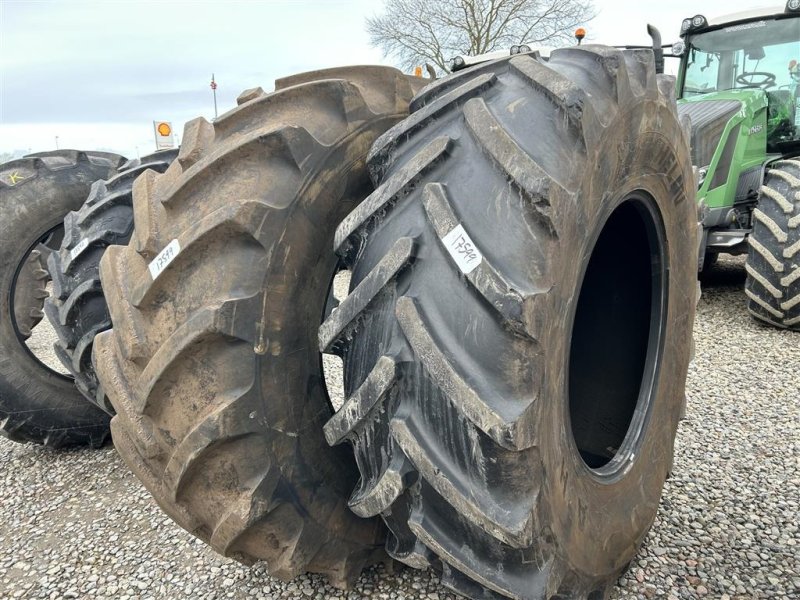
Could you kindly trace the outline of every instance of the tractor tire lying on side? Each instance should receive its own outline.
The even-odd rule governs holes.
[[[178,150],[165,150],[139,159],[134,159],[125,163],[113,178],[93,183],[88,199],[79,210],[69,213],[64,220],[65,231],[60,249],[49,256],[48,267],[53,283],[53,294],[45,303],[45,312],[59,339],[54,346],[55,353],[74,378],[79,391],[90,401],[112,415],[113,409],[99,388],[91,358],[94,336],[112,327],[99,276],[100,259],[109,245],[128,244],[133,230],[132,188],[135,179],[147,169],[162,173],[177,156]]]
[[[748,299],[748,310],[755,318],[781,328],[800,331],[800,159],[790,159],[774,162],[768,171],[761,192],[758,206],[754,212],[754,226],[748,241],[750,247],[746,263],[747,278],[745,288]]]
[[[632,559],[653,522],[671,462],[690,354],[696,283],[696,211],[687,138],[677,120],[673,78],[655,74],[652,52],[588,46],[555,50],[546,64],[524,54],[484,66],[439,97],[435,94],[374,145],[368,162],[381,186],[340,224],[334,244],[352,272],[351,292],[320,328],[320,348],[343,357],[346,402],[324,429],[330,443],[352,442],[362,481],[349,503],[360,516],[382,515],[390,530],[388,553],[411,566],[440,568],[444,585],[472,598],[601,598]]]
[[[110,246],[101,261],[101,274],[114,328],[95,337],[94,358],[101,385],[116,410],[111,429],[117,450],[173,520],[221,553],[246,563],[265,560],[272,575],[287,579],[306,571],[325,574],[335,586],[350,584],[366,563],[383,558],[384,527],[380,519],[362,520],[348,510],[346,498],[359,473],[349,451],[330,452],[321,429],[332,413],[315,339],[338,262],[331,249],[336,223],[373,190],[365,162],[371,143],[405,116],[414,90],[408,78],[392,68],[354,67],[311,73],[277,81],[275,93],[265,94],[260,88],[242,93],[237,107],[211,124],[201,118],[187,124],[179,157],[162,176],[148,171],[133,184],[135,231],[129,246]]]
[[[113,154],[64,150],[33,155],[0,165],[0,264],[4,266],[0,274],[0,434],[18,442],[33,442],[55,447],[78,445],[99,446],[108,438],[110,417],[81,397],[71,379],[50,370],[23,343],[41,315],[42,290],[46,295],[47,274],[41,266],[43,242],[59,233],[65,213],[79,207],[87,197],[92,182],[112,176],[123,159]],[[34,289],[17,293],[20,285]],[[18,304],[25,307],[18,311]]]

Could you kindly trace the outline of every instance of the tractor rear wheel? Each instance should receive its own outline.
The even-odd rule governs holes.
[[[789,159],[773,163],[766,176],[761,192],[758,206],[754,212],[754,226],[748,241],[750,247],[746,263],[747,280],[745,286],[745,292],[748,298],[748,309],[753,317],[777,327],[800,332],[800,159]]]
[[[349,503],[363,517],[381,514],[390,529],[389,554],[414,567],[440,567],[445,585],[474,598],[601,598],[635,554],[653,522],[671,462],[690,353],[696,282],[696,216],[688,142],[677,118],[673,78],[655,74],[652,52],[585,46],[554,51],[547,64],[525,54],[482,66],[455,87],[439,84],[412,115],[382,137],[371,150],[370,167],[381,186],[339,225],[335,245],[352,272],[351,292],[320,328],[320,348],[343,357],[346,402],[325,427],[329,443],[352,442],[362,481]]]
[[[372,190],[365,157],[376,138],[406,115],[413,90],[408,78],[392,68],[352,67],[306,74],[278,81],[273,95],[258,89],[241,94],[238,107],[211,123],[200,118],[187,124],[179,157],[161,176],[149,170],[136,180],[133,191],[135,230],[129,246],[110,246],[101,260],[101,274],[114,328],[95,337],[94,357],[99,379],[116,412],[111,428],[117,450],[173,520],[223,554],[244,562],[265,561],[271,574],[287,580],[305,571],[324,573],[335,586],[351,583],[366,563],[382,558],[385,530],[379,519],[362,520],[350,512],[345,499],[358,474],[351,453],[328,448],[321,428],[332,413],[316,339],[338,261],[331,249],[336,223]]]
[[[32,155],[0,165],[0,265],[5,266],[0,273],[0,434],[18,442],[32,442],[55,447],[78,445],[99,446],[108,438],[109,417],[82,397],[75,388],[72,379],[50,369],[25,344],[41,315],[41,306],[49,278],[42,264],[43,254],[57,245],[63,232],[63,218],[68,211],[78,209],[86,198],[94,181],[112,176],[123,159],[117,155],[66,150]]]

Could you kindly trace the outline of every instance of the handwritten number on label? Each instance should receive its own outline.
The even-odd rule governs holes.
[[[443,244],[460,269],[464,274],[468,274],[478,266],[482,260],[482,255],[470,238],[462,226],[460,224],[455,227],[446,235],[442,239]]]
[[[149,264],[149,269],[153,280],[155,280],[172,261],[176,258],[180,251],[180,245],[177,239],[173,239]]]

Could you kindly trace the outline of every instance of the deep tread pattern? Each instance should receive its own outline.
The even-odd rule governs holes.
[[[545,64],[531,54],[490,62],[428,86],[413,103],[416,113],[381,137],[370,152],[370,171],[381,185],[341,223],[334,240],[338,253],[352,273],[350,295],[320,328],[320,347],[343,357],[347,400],[325,427],[329,443],[351,442],[362,477],[349,503],[359,516],[382,515],[390,530],[387,552],[415,568],[438,567],[445,585],[472,598],[600,598],[634,555],[651,523],[669,465],[689,358],[693,301],[680,291],[697,279],[693,249],[697,227],[688,139],[679,122],[670,78],[655,75],[652,52],[586,46],[557,50]],[[591,233],[611,212],[613,196],[637,174],[657,198],[670,235],[671,284],[667,349],[670,375],[660,375],[658,429],[647,442],[658,451],[635,463],[615,506],[580,496],[581,475],[573,475],[572,453],[563,448],[560,414],[565,321],[577,294],[579,266],[591,252]],[[401,240],[414,238],[414,263],[387,278],[385,264]],[[466,269],[447,237],[461,226],[479,263]]]
[[[587,138],[584,143],[593,144],[600,126],[599,120],[593,109],[593,104],[587,100],[587,93],[567,77],[545,66],[539,61],[529,56],[522,56],[511,60],[509,64],[533,87],[546,95],[558,110],[568,118],[571,128],[579,132],[582,137]]]
[[[485,62],[438,79],[426,85],[414,98],[411,104],[411,112],[414,113],[420,110],[424,106],[445,94],[450,90],[462,84],[465,80],[470,79],[487,72],[493,72],[494,66],[494,62]],[[535,50],[523,56],[529,56],[537,60],[541,59],[541,54]]]
[[[521,291],[517,285],[512,283],[494,266],[487,260],[483,260],[476,268],[466,275],[466,279],[473,285],[475,289],[504,319],[508,327],[524,335],[527,334],[523,307],[531,302],[531,297],[537,292],[529,293]],[[427,217],[435,230],[440,241],[459,224],[458,220],[447,194],[447,189],[443,184],[432,183],[426,185],[423,194],[423,203]]]
[[[479,94],[486,89],[495,84],[496,78],[493,73],[486,73],[469,80],[430,104],[417,111],[387,132],[379,139],[370,151],[369,162],[373,166],[382,164],[390,152],[414,133],[443,114],[451,109],[450,105],[462,103]],[[378,180],[383,174],[379,168],[378,170],[373,170],[373,177]]]
[[[489,535],[515,548],[524,548],[532,543],[533,527],[531,506],[522,502],[512,514],[506,507],[497,504],[491,499],[475,499],[471,489],[465,489],[458,480],[457,473],[449,472],[431,460],[432,445],[428,447],[423,441],[424,433],[416,429],[411,421],[397,418],[391,421],[390,428],[391,436],[423,477],[440,496],[447,499],[449,503],[460,508],[463,515],[483,529]],[[527,500],[535,503],[536,491]]]
[[[44,245],[61,224],[68,211],[77,209],[86,199],[92,182],[112,176],[125,160],[114,154],[66,150],[35,154],[0,165],[0,263],[9,267],[0,271],[0,409],[0,434],[18,442],[31,442],[54,447],[87,445],[100,446],[109,435],[109,420],[107,415],[84,400],[70,380],[53,373],[29,353],[22,343],[43,316],[42,307],[48,294],[46,288],[50,280],[45,263],[52,250]],[[12,303],[11,288],[16,276],[16,289]],[[58,290],[58,282],[53,282],[53,289]]]
[[[213,127],[208,121],[200,117],[186,123],[181,147],[178,155],[178,159],[184,169],[188,169],[201,158],[203,149],[213,140],[214,131]]]
[[[49,295],[46,287],[49,279],[43,258],[41,249],[32,249],[20,270],[17,279],[14,304],[16,323],[19,334],[24,339],[29,338],[33,328],[40,322],[44,315],[42,310],[46,299]]]
[[[470,132],[486,154],[506,176],[511,183],[522,190],[534,211],[536,221],[540,221],[549,236],[558,237],[550,215],[549,188],[554,180],[535,160],[531,159],[492,115],[483,99],[476,98],[465,105],[464,109],[465,121]],[[567,191],[572,186],[560,185]]]
[[[444,351],[439,347],[413,298],[402,296],[396,300],[396,318],[408,342],[428,376],[448,399],[455,409],[484,433],[492,438],[496,443],[509,449],[522,450],[532,445],[533,441],[525,436],[528,429],[523,422],[526,414],[533,404],[532,398],[525,402],[505,402],[501,396],[488,401],[485,389],[483,394],[478,393],[458,372]]]
[[[164,510],[178,523],[222,553],[248,564],[263,559],[272,575],[287,579],[307,570],[324,574],[338,587],[350,584],[366,564],[383,557],[384,528],[379,519],[363,520],[350,513],[346,502],[358,475],[351,456],[326,446],[322,426],[330,415],[316,343],[317,328],[338,259],[330,252],[335,224],[373,189],[364,159],[373,141],[406,114],[413,90],[406,77],[392,68],[357,67],[324,71],[279,82],[273,94],[256,87],[241,94],[237,107],[211,124],[201,118],[187,124],[179,157],[162,175],[147,170],[133,186],[135,232],[128,246],[110,247],[99,265],[114,327],[95,338],[94,358],[100,379],[117,413],[112,422],[115,445]],[[147,266],[174,239],[181,249],[154,279]],[[406,268],[414,247],[409,238],[389,271]],[[345,305],[334,313],[344,317],[352,309]]]
[[[383,401],[397,379],[397,367],[395,358],[383,355],[379,358],[374,368],[355,392],[345,400],[344,404],[326,424],[324,429],[327,441],[331,445],[335,445],[343,441],[355,428],[358,423],[366,418],[373,409]]]
[[[380,293],[385,292],[386,288],[410,262],[414,255],[414,242],[412,238],[404,237],[399,239],[373,270],[332,314],[322,325],[319,332],[320,350],[324,352],[328,351],[350,331],[357,326],[357,317],[373,302]]]
[[[754,212],[753,230],[748,240],[750,248],[746,264],[747,279],[745,289],[748,300],[748,309],[753,317],[774,326],[800,332],[800,159],[786,159],[771,164],[762,187],[758,205]]]
[[[364,229],[369,220],[377,220],[395,204],[398,200],[407,195],[414,189],[416,181],[427,171],[435,167],[439,162],[445,158],[450,148],[451,140],[446,137],[441,137],[434,140],[419,152],[403,168],[399,170],[378,189],[374,192],[355,210],[347,216],[337,229],[334,245],[340,254],[347,256],[356,251],[358,245],[353,238],[356,232]]]
[[[145,171],[155,173],[165,171],[178,154],[178,150],[165,150],[124,164],[116,175],[110,179],[95,182],[84,205],[77,211],[69,213],[65,219],[65,233],[61,248],[50,255],[48,262],[54,293],[46,302],[45,311],[59,337],[54,351],[74,378],[79,391],[89,400],[112,415],[113,408],[98,387],[98,382],[91,360],[92,343],[95,335],[112,327],[100,280],[99,265],[106,248],[111,245],[127,244],[132,234],[133,225],[132,190],[135,179]]]
[[[142,201],[134,204],[134,218],[135,226],[133,238],[137,252],[150,259],[154,257],[159,247],[157,243],[159,237],[157,228],[160,216],[160,203],[155,194],[154,186],[159,174],[153,171],[146,171],[133,182],[133,195],[142,198]]]

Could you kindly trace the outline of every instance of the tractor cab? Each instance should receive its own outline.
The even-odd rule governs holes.
[[[718,92],[745,102],[747,95],[755,93],[767,107],[767,144],[770,151],[780,152],[782,147],[798,143],[800,139],[800,113],[798,109],[798,93],[800,83],[800,13],[786,13],[765,18],[724,26],[689,29],[684,35],[685,45],[680,81],[679,97],[687,100],[704,101],[719,99]]]
[[[685,19],[681,26],[681,41],[673,47],[673,53],[682,55],[677,86],[680,113],[690,121],[692,157],[700,175],[698,198],[704,206],[705,251],[699,262],[720,252],[736,254],[747,252],[746,238],[752,228],[752,214],[757,204],[766,169],[775,160],[800,153],[800,0],[790,0],[785,7],[758,9],[710,20],[700,15]]]

